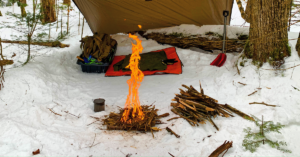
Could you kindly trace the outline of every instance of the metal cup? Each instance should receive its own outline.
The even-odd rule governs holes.
[[[94,102],[94,112],[98,112],[106,110],[105,109],[105,99],[98,98],[100,99],[95,99]]]

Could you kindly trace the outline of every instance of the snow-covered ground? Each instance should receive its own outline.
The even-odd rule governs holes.
[[[33,51],[34,59],[25,66],[19,66],[26,58],[26,52],[22,46],[16,45],[4,44],[3,54],[10,59],[14,52],[18,55],[14,57],[15,65],[6,67],[4,88],[0,92],[0,156],[31,156],[33,150],[41,149],[41,156],[125,156],[130,153],[134,156],[169,156],[168,152],[176,156],[207,156],[226,140],[233,141],[233,146],[224,156],[299,156],[300,126],[300,91],[295,90],[292,86],[300,89],[300,67],[276,73],[271,70],[263,70],[271,68],[268,64],[259,69],[251,64],[250,59],[246,62],[244,67],[239,66],[242,75],[237,74],[237,68],[233,66],[240,55],[232,53],[227,55],[227,60],[224,66],[220,68],[208,65],[217,55],[198,52],[186,49],[176,48],[178,54],[184,65],[182,75],[164,75],[146,76],[141,85],[139,92],[141,104],[154,104],[161,114],[168,112],[170,116],[161,120],[167,123],[158,126],[163,130],[154,134],[155,138],[149,133],[114,131],[106,131],[100,122],[90,124],[95,120],[90,116],[103,118],[111,112],[118,112],[118,107],[123,107],[128,93],[127,76],[119,77],[104,77],[104,74],[90,74],[82,72],[80,66],[76,64],[76,58],[81,52],[79,45],[80,36],[77,29],[78,19],[78,13],[76,8],[71,13],[71,23],[75,24],[71,29],[71,36],[62,43],[70,44],[70,48],[37,48]],[[261,146],[254,154],[246,150],[241,146],[245,135],[243,129],[247,127],[254,127],[253,123],[245,120],[238,116],[231,118],[218,117],[215,122],[221,131],[216,131],[212,125],[208,124],[197,127],[191,127],[183,118],[170,121],[165,120],[177,116],[171,112],[170,102],[182,84],[192,85],[197,88],[200,80],[206,94],[216,99],[221,103],[227,103],[246,113],[259,117],[264,116],[265,121],[271,120],[286,125],[281,134],[273,134],[267,135],[273,140],[285,141],[289,145],[285,147],[293,152],[291,154],[283,153],[266,145]],[[117,55],[131,54],[131,41],[127,34],[116,34],[111,36],[118,41]],[[140,37],[145,52],[171,47],[168,45],[161,45],[154,41]],[[300,63],[295,47],[296,40],[291,40],[292,56],[286,59],[285,68],[291,67]],[[104,98],[106,102],[106,111],[97,113],[93,112],[93,101],[97,98]],[[0,29],[1,39],[9,39],[11,34],[18,33],[12,30]],[[281,106],[275,108],[262,105],[249,105],[249,102],[263,102]],[[170,128],[182,137],[178,138],[165,131],[166,126]],[[84,36],[93,34],[85,23]],[[289,34],[289,39],[298,38],[298,32]],[[12,7],[0,8],[3,14]],[[14,21],[3,16],[0,21]],[[247,96],[259,88],[263,88],[251,96]],[[79,119],[65,112],[80,115]],[[62,116],[55,115],[48,109],[51,109]],[[56,31],[54,27],[51,34],[55,37]],[[246,87],[237,82],[247,83]],[[15,5],[15,12],[20,11]]]

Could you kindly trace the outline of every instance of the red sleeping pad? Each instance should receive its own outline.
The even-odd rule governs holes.
[[[143,71],[144,75],[150,75],[167,73],[168,74],[181,74],[182,72],[182,65],[180,60],[177,54],[175,47],[171,47],[169,48],[163,49],[163,52],[164,50],[166,54],[168,59],[174,59],[179,62],[177,62],[172,65],[167,65],[167,69],[165,70],[146,71]],[[124,56],[115,56],[112,63],[106,72],[105,76],[118,76],[131,75],[131,71],[129,71],[123,72],[122,70],[118,71],[114,71],[113,65],[125,58],[125,54]],[[158,52],[162,51],[162,50],[159,50],[155,51],[151,51],[154,52]]]

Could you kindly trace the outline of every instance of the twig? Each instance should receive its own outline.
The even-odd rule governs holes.
[[[170,156],[175,157],[175,156],[168,152]]]
[[[96,132],[95,135],[92,145],[91,144],[90,148],[93,147],[94,142],[96,137]]]
[[[200,79],[199,81],[201,94],[205,95],[204,94],[204,91],[201,85]]]
[[[180,138],[181,137],[169,128],[167,126],[166,130],[172,134],[176,136],[176,138]]]
[[[247,84],[239,82],[238,83],[243,85],[246,86]]]
[[[95,121],[87,125],[88,126],[95,123],[96,122],[98,122],[98,120]]]
[[[291,79],[292,79],[293,74],[295,67],[294,67],[292,72],[290,80]],[[293,65],[295,66],[295,64]]]
[[[62,115],[57,113],[52,110],[53,109],[47,108],[54,114],[59,116],[63,116]]]
[[[149,106],[151,106],[157,101],[155,101]]]
[[[277,107],[277,105],[273,105],[267,104],[263,102],[261,103],[257,102],[253,102],[248,104],[251,104],[249,105],[254,104],[260,104],[273,107]]]
[[[172,120],[182,118],[180,117],[174,117],[172,118],[167,120],[167,121],[171,121]]]
[[[249,96],[253,95],[258,91],[254,91],[254,92],[248,95]]]
[[[80,115],[77,116],[71,113],[68,112],[70,111],[63,111],[68,114],[69,114],[78,118],[80,118]]]
[[[292,86],[294,89],[300,91],[299,89],[293,86]]]
[[[238,75],[239,74],[240,76],[240,70],[238,69],[238,65],[236,65]]]

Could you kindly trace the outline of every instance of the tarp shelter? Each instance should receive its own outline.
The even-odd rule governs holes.
[[[73,0],[86,19],[93,33],[97,32],[102,33],[113,34],[121,32],[127,32],[174,26],[182,24],[193,24],[198,26],[207,25],[220,25],[224,24],[223,10],[227,10],[231,12],[228,18],[227,24],[230,24],[231,14],[233,4],[233,0]]]

